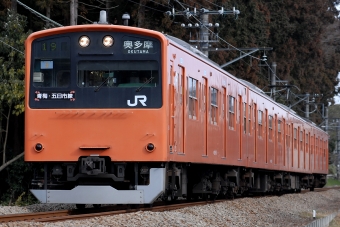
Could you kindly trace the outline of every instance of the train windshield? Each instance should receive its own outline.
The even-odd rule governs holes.
[[[78,74],[77,83],[78,87],[95,87],[97,92],[101,87],[119,88],[136,87],[155,87],[159,86],[159,80],[158,63],[155,61],[80,61],[78,64]]]
[[[107,30],[100,32],[90,32],[86,34],[92,42],[86,47],[80,47],[78,38],[85,34],[78,32],[48,36],[37,39],[32,42],[31,66],[29,100],[29,107],[34,108],[60,108],[127,108],[162,108],[162,65],[161,44],[159,40],[145,35],[134,35],[127,33],[111,32],[110,34],[115,40],[114,46],[106,47],[100,41],[109,34]]]
[[[69,87],[71,79],[70,74],[70,59],[36,59],[34,63],[33,82],[33,86],[39,88],[39,87],[52,88],[62,88]]]

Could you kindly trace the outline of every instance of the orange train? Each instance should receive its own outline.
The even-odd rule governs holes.
[[[44,173],[37,172],[32,183],[32,193],[43,203],[75,203],[79,208],[87,204],[152,204],[156,199],[171,200],[181,197],[190,199],[194,197],[232,197],[238,194],[297,191],[306,188],[312,189],[325,186],[328,169],[328,135],[314,124],[301,118],[288,108],[274,101],[252,84],[232,76],[187,43],[159,32],[133,27],[101,24],[62,27],[32,33],[26,41],[25,161],[44,164]]]

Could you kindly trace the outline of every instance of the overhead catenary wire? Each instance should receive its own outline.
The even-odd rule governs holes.
[[[240,52],[240,54],[245,54],[251,58],[255,59],[261,62],[264,61],[266,65],[271,73],[274,73],[276,79],[280,80],[280,79],[270,66],[267,61],[266,59],[263,59],[256,57],[241,50],[236,47],[219,36],[216,37],[223,42],[221,43],[227,44],[229,48],[236,49],[234,50]],[[201,23],[201,20],[196,17],[197,16],[191,13],[190,14],[186,13],[185,15],[187,15],[187,20],[192,23],[195,24],[193,23],[197,22],[211,33],[215,35],[216,35],[211,29],[204,24]],[[185,11],[187,11],[187,9],[177,0],[175,1],[178,2]],[[281,92],[288,89],[281,89],[281,90],[274,92],[277,93]],[[177,11],[177,13],[183,13],[184,16],[184,12],[182,11]],[[295,95],[291,90],[290,93],[290,94]],[[279,83],[283,84],[285,83],[280,81]],[[194,19],[191,19],[192,18]],[[262,76],[262,73],[261,74]]]
[[[7,46],[20,53],[24,55],[24,52],[23,52],[12,46],[8,44],[2,40],[0,38],[0,42]]]
[[[51,22],[52,24],[50,25],[59,26],[57,27],[62,27],[64,26],[56,22],[45,16],[34,10],[26,5],[22,3],[18,0],[16,0],[17,2],[18,3],[25,8],[30,11],[34,14],[40,18],[44,21],[47,22]]]
[[[148,6],[144,5],[141,4],[132,0],[128,0],[128,1],[139,5],[152,10],[163,13],[165,12],[162,10],[158,10]]]
[[[194,24],[195,21],[200,23],[201,26],[202,26],[217,37],[221,42],[222,45],[227,44],[229,48],[231,48],[235,50],[236,51],[240,52],[240,54],[247,54],[247,52],[241,50],[236,47],[219,36],[213,31],[210,28],[203,24],[201,24],[199,19],[194,15],[190,13],[190,17],[186,19]],[[17,0],[18,3],[33,13],[44,21],[47,22],[51,22],[54,26],[58,26],[61,27],[62,25],[39,13]],[[144,6],[144,7],[154,11],[161,12],[165,12],[160,10],[153,8],[149,6],[143,5],[139,3],[132,0],[127,0],[130,2],[140,5]],[[98,6],[92,5],[82,2],[77,2],[91,7],[92,7],[100,9],[112,9],[117,7],[119,6],[116,6],[108,8],[102,8]],[[190,6],[188,5],[183,3],[183,4],[176,0],[176,1],[183,9],[187,10],[186,6]],[[260,61],[263,61],[263,59],[257,57],[250,54],[249,57]],[[1,40],[0,39],[1,42],[19,52],[23,54],[21,51],[5,43]],[[170,7],[152,0],[150,1],[152,2],[165,7]],[[273,73],[272,69],[269,65],[267,61],[264,61],[270,71]],[[218,7],[218,5],[209,1],[205,1]],[[91,23],[93,22],[89,20],[79,15],[79,16],[83,18],[89,22]],[[279,79],[279,77],[275,74],[275,78]],[[104,4],[104,3],[98,0],[97,0],[99,3]],[[65,1],[61,3],[67,3],[70,1]],[[291,94],[293,94],[292,91]],[[193,2],[192,0],[190,1]],[[109,1],[112,2],[114,1]]]
[[[111,8],[105,8],[98,6],[93,5],[82,2],[79,2],[78,0],[78,4],[82,4],[87,6],[99,9],[104,10],[114,9],[115,8],[119,6],[109,7]]]

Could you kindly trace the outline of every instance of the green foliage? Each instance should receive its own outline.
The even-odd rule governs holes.
[[[2,183],[0,186],[0,191],[2,195],[1,198],[2,204],[11,205],[16,204],[20,205],[29,204],[36,202],[29,191],[30,186],[33,174],[32,164],[24,162],[24,158],[22,157],[15,162],[14,162],[1,172],[0,173],[0,179],[2,179]]]
[[[335,186],[339,186],[340,185],[340,181],[336,179],[329,178],[328,180],[327,178],[327,184],[325,185],[326,187]]]
[[[330,164],[329,167],[329,172],[327,173],[332,174],[336,174],[336,166],[334,164]]]
[[[25,70],[24,65],[24,42],[28,35],[24,30],[24,28],[26,25],[26,17],[8,11],[7,20],[1,23],[0,34],[1,41],[0,46],[0,91],[1,89],[0,98],[0,110],[4,110],[6,106],[13,108],[13,114],[18,115],[24,111],[24,76]]]

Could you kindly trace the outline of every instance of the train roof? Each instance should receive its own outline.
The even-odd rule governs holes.
[[[311,124],[312,126],[322,130],[323,131],[325,130],[323,130],[312,121],[308,119],[298,115],[296,112],[289,107],[277,102],[274,100],[258,87],[250,82],[236,77],[228,73],[228,75],[232,77],[234,79],[239,81],[239,82],[244,84],[250,88],[257,93],[264,95],[266,98],[270,99],[283,109],[299,118],[307,123]],[[208,58],[209,57],[202,52],[188,43],[178,38],[165,34],[166,37],[179,45],[203,58],[204,60],[217,67],[221,70],[227,72],[219,66],[217,63]]]
[[[208,58],[209,57],[202,52],[188,43],[178,38],[168,35],[166,35],[166,37],[178,44],[192,52],[196,54],[218,67],[220,67],[217,63]]]
[[[165,36],[167,37],[178,44],[192,52],[195,53],[201,57],[205,60],[212,64],[216,66],[221,70],[227,72],[219,66],[217,63],[208,58],[209,57],[188,43],[182,40],[172,36],[168,35]],[[253,90],[257,92],[265,95],[270,98],[268,95],[255,85],[247,81],[236,77],[228,73],[233,79],[237,80],[253,89]]]

